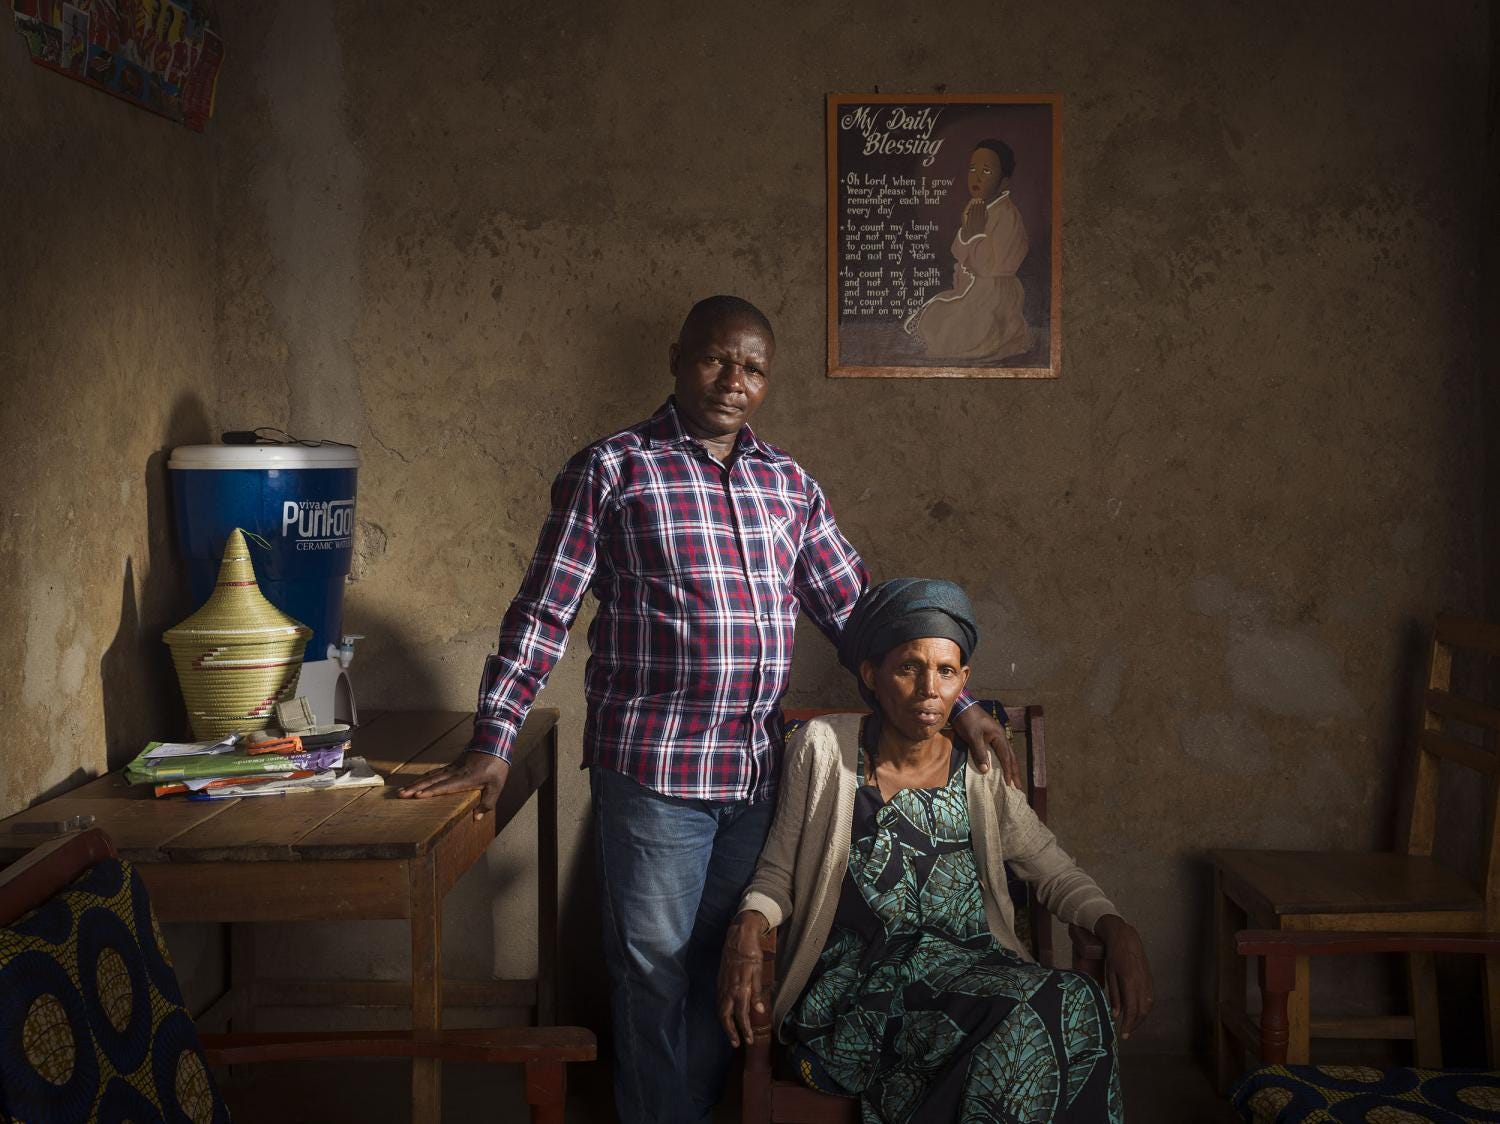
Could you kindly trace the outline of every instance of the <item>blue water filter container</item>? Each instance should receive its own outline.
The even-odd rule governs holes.
[[[176,447],[170,461],[179,544],[188,564],[191,592],[196,605],[205,601],[212,590],[226,539],[236,526],[255,533],[271,544],[268,550],[251,543],[252,564],[262,593],[276,606],[314,631],[306,650],[307,661],[328,659],[330,646],[340,645],[344,583],[351,564],[359,454],[350,446],[254,445],[200,445]]]

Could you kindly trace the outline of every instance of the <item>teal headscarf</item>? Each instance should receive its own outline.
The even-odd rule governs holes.
[[[963,589],[947,580],[902,578],[886,581],[867,589],[856,604],[842,632],[839,643],[839,660],[846,668],[858,677],[861,661],[878,661],[891,649],[910,640],[931,637],[948,638],[960,647],[963,663],[967,665],[979,639],[972,606]]]

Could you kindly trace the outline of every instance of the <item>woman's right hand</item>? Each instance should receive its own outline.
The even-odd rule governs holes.
[[[975,197],[966,206],[962,219],[961,233],[964,238],[970,240],[984,232],[986,216],[985,202]]]
[[[1106,951],[1106,977],[1112,1014],[1122,1039],[1128,1039],[1132,1030],[1149,1014],[1153,1006],[1151,973],[1142,942],[1136,929],[1117,914],[1103,916],[1095,925],[1095,934],[1103,941]]]
[[[760,998],[762,982],[762,954],[759,940],[770,928],[767,918],[758,911],[748,910],[739,914],[730,925],[722,957],[718,983],[718,1010],[721,1022],[732,1045],[751,1044],[755,1039],[751,1010],[763,1019],[765,1015],[765,1004]]]

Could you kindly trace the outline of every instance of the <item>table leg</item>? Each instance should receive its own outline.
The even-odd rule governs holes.
[[[231,1029],[235,1033],[246,1033],[254,1030],[255,990],[255,927],[252,922],[230,923],[230,947],[229,980],[232,996],[229,1012]]]
[[[1486,955],[1484,959],[1484,1012],[1487,1053],[1487,1064],[1492,1069],[1500,1069],[1500,955]]]
[[[529,1105],[532,1124],[564,1124],[565,1116],[566,1077],[565,1064],[560,1062],[527,1062],[525,1068],[526,1097]]]
[[[228,924],[228,954],[227,975],[230,994],[228,1007],[229,1029],[236,1034],[253,1032],[256,1001],[255,986],[255,939],[256,929],[254,923],[242,922]],[[249,1085],[254,1067],[243,1065],[229,1067],[229,1079],[237,1086]]]
[[[434,855],[430,853],[409,863],[411,914],[411,969],[412,991],[411,1009],[412,1027],[415,1031],[440,1029],[442,1024],[441,1001],[441,903],[437,890]],[[441,1114],[441,1060],[434,1058],[415,1058],[412,1062],[412,1121],[416,1124],[438,1124]]]
[[[555,1025],[555,990],[558,931],[558,820],[557,733],[555,725],[546,735],[547,778],[537,792],[538,805],[537,814],[538,895],[537,918],[538,952],[536,1021],[539,1026]]]
[[[1411,954],[1408,958],[1408,984],[1411,1009],[1414,1021],[1414,1062],[1419,1068],[1437,1069],[1442,1067],[1442,1053],[1437,990],[1436,962],[1434,954]]]
[[[1306,1065],[1310,1063],[1311,1020],[1310,1015],[1310,958],[1306,956],[1295,957],[1293,988],[1288,1001],[1288,1038],[1287,1065]]]
[[[1244,959],[1235,952],[1234,934],[1246,925],[1246,914],[1230,898],[1224,886],[1221,871],[1215,870],[1214,954],[1216,969],[1215,1001],[1212,1015],[1214,1028],[1216,1080],[1219,1091],[1224,1094],[1242,1070],[1244,1051],[1238,1040],[1228,1031],[1226,1015],[1245,1011],[1247,974]]]

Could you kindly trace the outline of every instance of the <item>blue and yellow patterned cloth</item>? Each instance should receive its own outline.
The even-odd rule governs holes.
[[[0,932],[0,1119],[21,1122],[123,1121],[216,1124],[230,1120],[207,1066],[143,884],[127,862],[111,859],[95,864],[71,886]]]
[[[1500,1121],[1500,1073],[1462,1070],[1380,1069],[1362,1066],[1292,1066],[1272,1065],[1254,1071],[1242,1079],[1231,1094],[1232,1103],[1247,1124],[1453,1124],[1477,1124]]]

